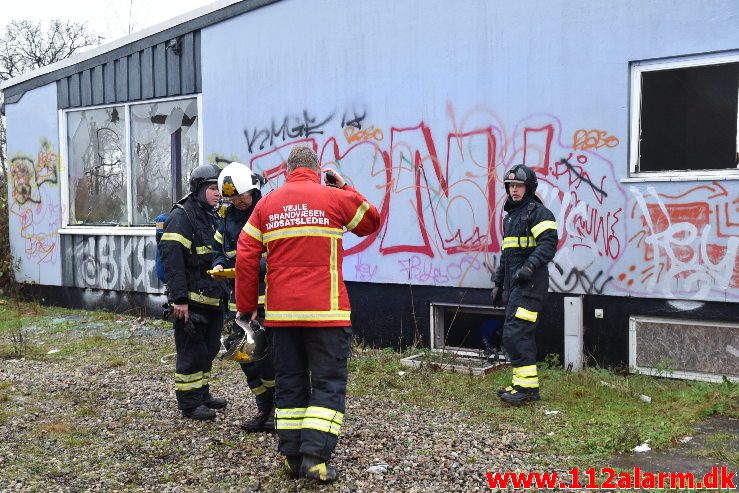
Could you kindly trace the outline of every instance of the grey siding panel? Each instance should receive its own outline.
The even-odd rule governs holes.
[[[80,78],[79,74],[72,74],[69,78],[69,91],[70,107],[77,107],[81,106],[80,91]]]
[[[116,100],[115,75],[115,61],[111,61],[103,64],[104,82],[104,95],[105,93],[104,102],[107,104],[114,103]]]
[[[153,56],[152,48],[145,48],[141,53],[140,66],[141,64],[141,78],[142,98],[145,99],[153,98],[154,92]]]
[[[95,105],[104,104],[104,92],[103,69],[103,65],[92,68],[92,103]]]
[[[200,30],[180,34],[180,53],[166,47],[173,38],[149,46],[139,43],[135,44],[139,49],[116,59],[103,61],[97,65],[79,70],[57,81],[57,92],[58,108],[65,109],[83,106],[129,102],[163,97],[194,94],[201,92]]]
[[[201,35],[200,31],[194,31],[194,37],[195,71],[195,92],[199,93],[202,91],[201,66],[201,51],[200,49]]]
[[[77,63],[33,78],[9,87],[3,91],[7,99],[35,88],[43,86],[86,69],[106,63],[167,41],[173,38],[190,33],[196,33],[196,51],[199,57],[199,30],[204,28],[280,1],[281,0],[243,0],[183,23],[177,25],[143,38],[134,40],[127,44],[90,58],[86,58]],[[196,75],[196,91],[200,92],[200,78]]]
[[[70,107],[69,99],[69,83],[68,78],[65,77],[57,81],[57,89],[58,109],[65,109]]]
[[[128,100],[128,78],[127,57],[116,59],[116,78],[115,82],[116,88],[116,102],[124,102]]]
[[[163,97],[167,95],[167,73],[166,60],[165,47],[164,43],[160,43],[153,48],[154,52],[154,61],[153,65],[154,77],[154,97]]]
[[[181,38],[180,72],[181,74],[181,90],[183,94],[190,94],[195,92],[195,63],[196,65],[194,46],[194,37],[193,33],[188,33]]]
[[[61,251],[63,252],[62,271],[62,286],[75,286],[74,279],[74,249],[75,245],[74,241],[77,236],[67,235],[60,235],[61,247]],[[63,82],[66,79],[62,79]]]
[[[179,55],[172,49],[166,49],[167,77],[167,96],[175,96],[181,94],[180,81],[180,65],[181,51]]]
[[[65,253],[62,269],[63,286],[156,293],[162,293],[164,286],[157,280],[155,272],[156,245],[154,236],[94,235],[62,235],[62,248]]]
[[[141,77],[139,52],[138,52],[128,56],[128,100],[137,100],[141,99]]]
[[[91,72],[89,69],[83,71],[80,75],[80,80],[81,102],[82,106],[88,106],[92,104],[92,89],[91,76]]]

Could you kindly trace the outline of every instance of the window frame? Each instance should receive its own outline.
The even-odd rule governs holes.
[[[739,168],[682,171],[678,170],[638,172],[640,143],[642,93],[641,88],[642,74],[646,72],[688,68],[739,62],[739,51],[728,52],[667,58],[655,60],[633,61],[630,65],[630,77],[629,156],[628,177],[620,182],[671,181],[698,181],[739,180]],[[736,109],[737,115],[737,134],[736,147],[739,154],[739,102]]]
[[[111,235],[155,236],[155,226],[130,225],[133,221],[134,213],[132,175],[133,162],[132,155],[133,150],[131,110],[131,106],[164,102],[196,99],[198,115],[197,121],[198,143],[198,165],[204,164],[204,152],[202,110],[202,93],[178,96],[78,107],[58,110],[60,153],[60,177],[61,209],[62,213],[60,234]],[[128,152],[126,162],[127,184],[127,216],[129,225],[70,225],[69,170],[67,165],[68,161],[68,127],[67,115],[72,112],[107,108],[123,107],[126,120],[126,127],[125,144]]]

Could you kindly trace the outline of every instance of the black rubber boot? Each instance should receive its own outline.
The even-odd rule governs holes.
[[[199,407],[183,410],[182,411],[183,416],[190,419],[201,421],[207,420],[211,420],[215,419],[216,415],[215,411],[203,405],[197,406]]]
[[[497,396],[500,397],[505,393],[509,392],[513,390],[513,388],[512,386],[508,386],[504,388],[503,387],[499,388],[497,388],[495,392],[496,392]]]
[[[290,478],[295,479],[299,478],[300,473],[300,469],[302,462],[302,455],[293,455],[291,456],[286,456],[285,461],[285,467],[287,471]]]
[[[334,483],[338,478],[338,472],[334,466],[329,465],[321,458],[316,456],[305,454],[302,460],[299,477],[316,481],[322,483]]]
[[[227,400],[223,398],[213,397],[211,395],[210,399],[204,402],[203,405],[211,409],[225,409],[227,406]]]
[[[240,425],[241,429],[247,432],[260,432],[265,430],[267,421],[269,420],[271,414],[269,412],[258,410],[255,416],[250,420]],[[274,420],[272,420],[272,430],[274,430]]]
[[[503,393],[500,397],[502,401],[512,405],[521,405],[527,402],[539,401],[540,399],[539,389],[525,389],[517,387],[509,392]]]

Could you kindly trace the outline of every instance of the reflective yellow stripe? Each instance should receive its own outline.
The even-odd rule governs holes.
[[[299,430],[303,428],[302,419],[298,420],[289,419],[285,419],[275,418],[275,428],[278,430]]]
[[[312,474],[317,474],[319,479],[322,481],[327,481],[328,477],[326,461],[313,466],[308,469],[308,472]]]
[[[229,302],[228,309],[229,307],[229,310],[234,312],[237,311],[236,303],[234,302]]]
[[[265,295],[259,295],[258,298],[258,304],[260,305],[264,305],[265,301]]]
[[[360,205],[351,221],[346,226],[347,230],[353,230],[361,221],[366,212],[370,207],[367,202],[363,201],[361,205]]]
[[[196,247],[196,253],[200,255],[205,254],[212,254],[212,248],[209,246],[198,246],[200,247]]]
[[[502,249],[511,248],[527,248],[536,246],[536,242],[534,237],[504,237],[502,245]]]
[[[263,383],[264,387],[271,388],[275,387],[275,380],[268,380],[262,379],[262,385]]]
[[[211,373],[209,372],[204,372],[202,382],[203,382],[203,386],[208,385]]]
[[[339,411],[323,407],[315,406],[311,406],[306,409],[305,416],[307,418],[318,418],[327,420],[335,423],[342,424],[344,417],[344,413]]]
[[[208,305],[215,306],[220,306],[220,300],[216,298],[207,297],[198,293],[188,292],[188,298],[193,301]]]
[[[160,241],[175,241],[183,245],[185,248],[190,249],[192,244],[192,242],[183,236],[177,233],[165,232],[162,236]]]
[[[538,377],[529,378],[513,377],[513,385],[525,388],[535,388],[539,387]]]
[[[248,221],[242,229],[242,231],[246,233],[253,238],[259,242],[263,244],[263,237],[262,232],[251,224]]]
[[[175,380],[178,382],[192,382],[197,380],[201,380],[203,376],[203,372],[202,371],[192,374],[183,374],[175,373]]]
[[[522,366],[524,367],[513,368],[514,374],[520,376],[524,377],[529,376],[537,376],[537,366],[535,365]]]
[[[265,319],[272,321],[336,321],[334,320],[350,321],[351,312],[344,310],[322,311],[273,311],[267,310]]]
[[[202,380],[197,380],[199,381],[188,383],[175,383],[175,389],[181,391],[187,391],[202,388],[203,385]]]
[[[546,230],[552,229],[556,231],[557,227],[556,222],[551,220],[547,220],[539,223],[535,225],[531,228],[531,233],[536,239],[540,234]]]
[[[267,389],[262,385],[260,385],[260,386],[252,388],[251,389],[252,393],[256,396],[258,396],[264,393]]]
[[[221,244],[223,244],[223,236],[220,231],[216,231],[215,235],[214,236],[215,241],[216,241]]]
[[[324,432],[333,434],[338,436],[340,431],[341,426],[337,424],[322,419],[310,418],[304,418],[302,422],[302,429],[312,429]]]
[[[514,317],[532,322],[536,322],[538,312],[530,311],[522,307],[518,307]]]
[[[337,252],[337,239],[331,239],[330,262],[330,309],[333,311],[338,310],[339,306],[339,286],[338,275]]]
[[[275,408],[275,417],[278,419],[302,419],[306,412],[306,408]]]
[[[235,257],[237,253],[237,250],[232,250],[227,252],[226,253],[226,257],[230,259]]]
[[[296,237],[312,236],[336,238],[343,238],[343,230],[336,228],[326,228],[310,226],[297,227],[285,228],[263,234],[263,242],[265,243],[280,239]]]
[[[202,388],[203,384],[203,371],[192,374],[183,374],[175,373],[175,389],[181,391],[185,391]]]

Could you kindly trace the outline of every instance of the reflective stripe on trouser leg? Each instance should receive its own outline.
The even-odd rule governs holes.
[[[256,362],[246,363],[241,364],[241,368],[247,378],[247,383],[252,393],[254,394],[257,407],[260,411],[268,412],[272,410],[274,399],[274,380],[265,380],[261,374],[262,366],[260,365],[261,361]]]
[[[536,322],[523,319],[517,316],[520,300],[520,296],[515,296],[515,291],[506,308],[506,316],[503,328],[502,343],[511,359],[511,364],[513,368],[518,368],[525,367],[536,364],[537,352],[535,334]]]
[[[347,362],[350,352],[352,330],[349,326],[341,328],[305,328],[304,343],[311,374],[311,392],[310,401],[307,407],[301,434],[301,453],[317,456],[327,461],[331,458],[337,444],[338,435],[344,420],[346,386],[348,373]],[[278,390],[280,384],[278,379]]]
[[[190,306],[190,311],[204,316],[208,322],[208,326],[195,337],[189,337],[184,330],[184,322],[177,318],[173,324],[175,343],[177,354],[175,369],[175,391],[179,409],[192,409],[202,404],[209,396],[209,384],[212,361],[220,346],[219,336],[222,323],[222,311]]]
[[[288,456],[300,454],[301,441],[302,421],[305,410],[308,406],[311,391],[307,358],[303,343],[303,329],[299,327],[280,327],[271,329],[274,343],[274,361],[276,388],[274,401],[276,409],[275,420],[279,442],[278,450],[281,455]]]
[[[210,391],[209,384],[212,376],[211,373],[213,361],[217,356],[221,346],[220,337],[223,327],[223,320],[224,312],[221,308],[216,310],[209,310],[207,315],[208,325],[205,336],[207,355],[206,365],[204,373],[204,379],[203,392],[204,400],[206,401],[212,398]]]
[[[536,364],[522,367],[513,367],[513,379],[512,381],[513,385],[529,389],[538,388],[539,386]]]

